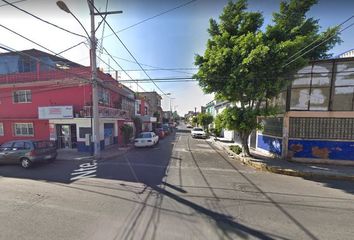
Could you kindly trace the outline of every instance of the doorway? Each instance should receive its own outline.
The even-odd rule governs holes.
[[[59,124],[61,125],[56,125],[56,130],[58,138],[57,141],[57,147],[62,149],[63,148],[69,149],[76,148],[77,143],[76,130],[76,124]]]

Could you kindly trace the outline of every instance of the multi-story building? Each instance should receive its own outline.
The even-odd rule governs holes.
[[[0,144],[8,140],[21,139],[50,139],[56,141],[58,148],[75,148],[81,151],[91,151],[90,136],[92,132],[92,87],[90,79],[91,71],[89,67],[85,67],[62,58],[38,50],[33,49],[15,53],[0,53]],[[131,117],[134,113],[134,93],[120,84],[109,75],[98,70],[98,86],[100,134],[101,149],[105,149],[105,146],[118,143],[121,137],[120,128],[124,123],[132,124]]]
[[[153,131],[153,125],[156,124],[157,120],[157,118],[153,116],[150,105],[146,98],[146,97],[143,96],[139,94],[136,94],[135,109],[135,116],[139,118],[140,118],[141,122],[142,125],[140,130],[145,131]]]
[[[157,123],[161,123],[162,122],[163,112],[161,106],[161,102],[162,98],[157,92],[153,91],[151,92],[139,92],[138,95],[145,98],[145,99],[149,106],[149,114],[147,114],[157,118],[156,119]]]

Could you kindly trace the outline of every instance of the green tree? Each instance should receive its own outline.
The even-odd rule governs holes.
[[[119,129],[121,129],[123,137],[124,145],[127,145],[128,144],[130,139],[133,135],[133,127],[127,124],[125,124]]]
[[[203,126],[203,127],[208,133],[209,129],[209,123],[210,125],[213,121],[213,116],[209,114],[205,113],[201,113],[197,115],[198,124],[202,126]]]
[[[191,119],[191,122],[193,126],[196,126],[198,122],[198,120],[197,116],[193,116]]]
[[[224,125],[223,117],[224,117],[223,113],[221,113],[217,115],[214,120],[214,133],[216,137],[220,137],[220,136],[222,132],[222,130],[225,126]]]
[[[256,117],[262,114],[268,116],[274,113],[271,108],[264,110],[264,106],[286,88],[291,81],[289,77],[295,73],[312,59],[322,59],[329,56],[325,53],[339,42],[338,27],[329,28],[323,32],[319,32],[318,20],[307,17],[308,10],[318,1],[314,0],[293,0],[281,2],[279,12],[273,14],[273,24],[263,28],[263,17],[261,13],[247,11],[247,0],[240,0],[234,3],[230,1],[226,6],[219,18],[219,22],[213,19],[210,20],[210,25],[208,30],[210,37],[207,42],[207,47],[203,56],[196,55],[195,64],[200,68],[194,78],[198,80],[199,84],[206,93],[215,93],[216,99],[227,100],[238,104],[225,112],[225,120],[229,128],[239,131],[242,142],[244,155],[250,155],[247,140],[251,132],[258,127]],[[302,56],[300,54],[294,55],[314,41],[321,42],[325,39],[329,39],[320,46]]]

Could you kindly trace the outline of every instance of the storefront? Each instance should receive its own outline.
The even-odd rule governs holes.
[[[52,106],[50,107],[39,107],[38,110],[40,119],[47,119],[49,122],[49,131],[50,139],[56,142],[58,148],[71,149],[76,149],[81,152],[91,152],[93,148],[91,136],[92,136],[92,117],[73,117],[73,106]],[[119,118],[111,117],[106,109],[101,108],[99,124],[100,140],[100,144],[101,150],[110,145],[117,144],[118,142],[118,122]]]

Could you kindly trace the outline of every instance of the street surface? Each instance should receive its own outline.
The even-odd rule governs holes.
[[[353,219],[354,215],[354,182],[344,181],[309,180],[257,171],[242,165],[230,158],[207,140],[190,138],[190,130],[181,126],[177,132],[160,141],[158,145],[152,148],[134,149],[119,157],[98,161],[57,161],[51,164],[40,164],[29,170],[25,170],[18,166],[0,166],[0,240],[23,239],[31,240],[96,239],[108,240],[119,239],[354,239]]]

